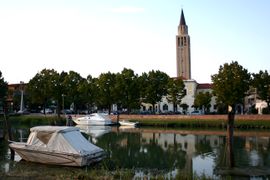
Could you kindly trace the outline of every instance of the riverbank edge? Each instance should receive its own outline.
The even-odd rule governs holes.
[[[119,120],[126,120],[135,121],[139,122],[140,126],[149,126],[170,127],[181,127],[204,128],[226,128],[227,124],[227,120],[228,116],[226,115],[120,115]],[[235,115],[235,128],[246,129],[270,129],[270,115]],[[116,116],[111,115],[111,120],[116,121],[117,120]]]
[[[119,120],[127,120],[135,122],[139,122],[139,126],[153,126],[162,127],[199,128],[226,128],[227,124],[227,115],[130,115],[122,114],[119,116]],[[235,128],[244,129],[270,129],[270,115],[235,115]],[[59,120],[56,116],[51,115],[49,116],[24,115],[22,116],[10,117],[12,124],[29,124],[32,126],[36,125],[49,124],[54,125],[61,124],[65,124],[65,117],[61,117]],[[109,115],[113,122],[117,122],[117,115]],[[73,115],[72,118],[77,118],[83,115]]]
[[[227,120],[228,115],[227,114],[219,115],[134,115],[120,114],[120,119],[135,119],[140,120],[147,119],[164,120],[168,119],[175,120],[185,120],[189,119],[208,120]],[[261,120],[270,121],[270,114],[268,115],[235,115],[235,119],[238,120]],[[115,115],[111,115],[109,116],[113,119],[116,119],[117,116]]]

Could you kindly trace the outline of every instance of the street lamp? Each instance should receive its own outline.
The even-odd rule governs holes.
[[[18,113],[23,113],[24,107],[23,106],[23,102],[24,90],[24,86],[23,88],[24,82],[22,81],[20,81],[20,85],[21,97],[20,105],[20,109]]]
[[[63,93],[62,95],[62,109],[64,114],[65,114],[64,107],[64,99],[65,95]]]

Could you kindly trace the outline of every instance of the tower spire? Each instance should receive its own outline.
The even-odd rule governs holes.
[[[180,24],[181,25],[186,25],[184,14],[183,9],[181,11]]]

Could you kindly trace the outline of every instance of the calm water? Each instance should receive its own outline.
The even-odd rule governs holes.
[[[178,129],[133,128],[129,129],[125,129],[114,127],[83,127],[82,125],[81,129],[87,139],[98,146],[103,148],[107,153],[107,158],[93,167],[78,168],[43,165],[21,161],[19,156],[15,155],[15,161],[10,161],[10,153],[6,141],[0,141],[0,171],[2,174],[17,175],[21,173],[25,176],[29,177],[33,177],[38,174],[44,177],[51,173],[65,174],[67,172],[71,172],[75,174],[82,171],[90,173],[92,169],[99,171],[105,170],[114,173],[114,171],[125,170],[133,173],[133,178],[162,177],[173,179],[182,174],[188,174],[205,175],[215,179],[220,179],[226,176],[226,172],[221,170],[227,169],[226,162],[229,156],[226,150],[226,131],[189,131]],[[270,132],[239,132],[235,131],[233,148],[235,165],[236,169],[233,173],[242,174],[241,176],[232,175],[232,179],[269,179],[268,172],[270,169]],[[18,128],[13,130],[17,141],[25,141],[29,133],[29,129]],[[254,174],[249,176],[245,174]]]

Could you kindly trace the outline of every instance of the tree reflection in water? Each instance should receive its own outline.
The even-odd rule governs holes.
[[[67,168],[43,165],[25,162],[13,162],[8,160],[9,153],[7,143],[0,145],[0,161],[1,173],[17,174],[24,173],[31,176],[34,173],[42,175],[53,174],[58,171],[59,176],[68,174],[63,169],[73,174],[86,172],[88,174],[94,171],[104,173],[104,170],[109,172],[109,174],[113,174],[123,170],[124,171],[132,172],[133,177],[148,177],[156,177],[161,176],[166,178],[179,177],[186,175],[192,177],[193,174],[201,175],[203,173],[208,176],[216,178],[226,176],[230,173],[220,170],[228,169],[224,160],[229,157],[226,139],[226,133],[221,131],[211,132],[213,131],[195,131],[175,130],[171,131],[166,129],[163,130],[139,128],[131,131],[120,131],[114,130],[96,138],[94,143],[103,148],[107,153],[107,158],[100,163],[94,166],[83,168],[82,171],[71,167]],[[254,167],[260,170],[264,170],[264,175],[267,175],[266,167],[270,170],[270,133],[258,136],[252,132],[246,132],[244,136],[236,132],[233,141],[233,147],[235,168],[241,168],[245,170],[248,168],[253,168],[248,171],[254,171]],[[20,134],[15,130],[15,140],[19,140]],[[84,134],[87,139],[92,140],[89,135]],[[29,129],[25,129],[26,135]],[[214,167],[217,171],[211,171]]]
[[[163,149],[158,143],[155,137],[158,134],[153,133],[150,141],[148,142],[144,139],[140,133],[122,133],[120,134],[107,134],[102,138],[98,141],[98,145],[106,149],[110,158],[111,168],[125,168],[130,169],[134,168],[146,170],[155,170],[169,171],[177,169],[182,169],[185,165],[185,158],[186,152],[181,149],[177,144],[170,144],[164,145],[167,149]]]
[[[215,171],[216,174],[226,178],[231,177],[237,178],[244,177],[248,178],[253,177],[253,179],[261,179],[261,177],[269,178],[270,174],[270,166],[269,168],[270,156],[269,150],[270,138],[268,137],[255,137],[251,136],[245,137],[234,137],[233,134],[234,129],[230,125],[227,128],[226,140],[225,144],[221,150],[219,156],[217,165]]]

